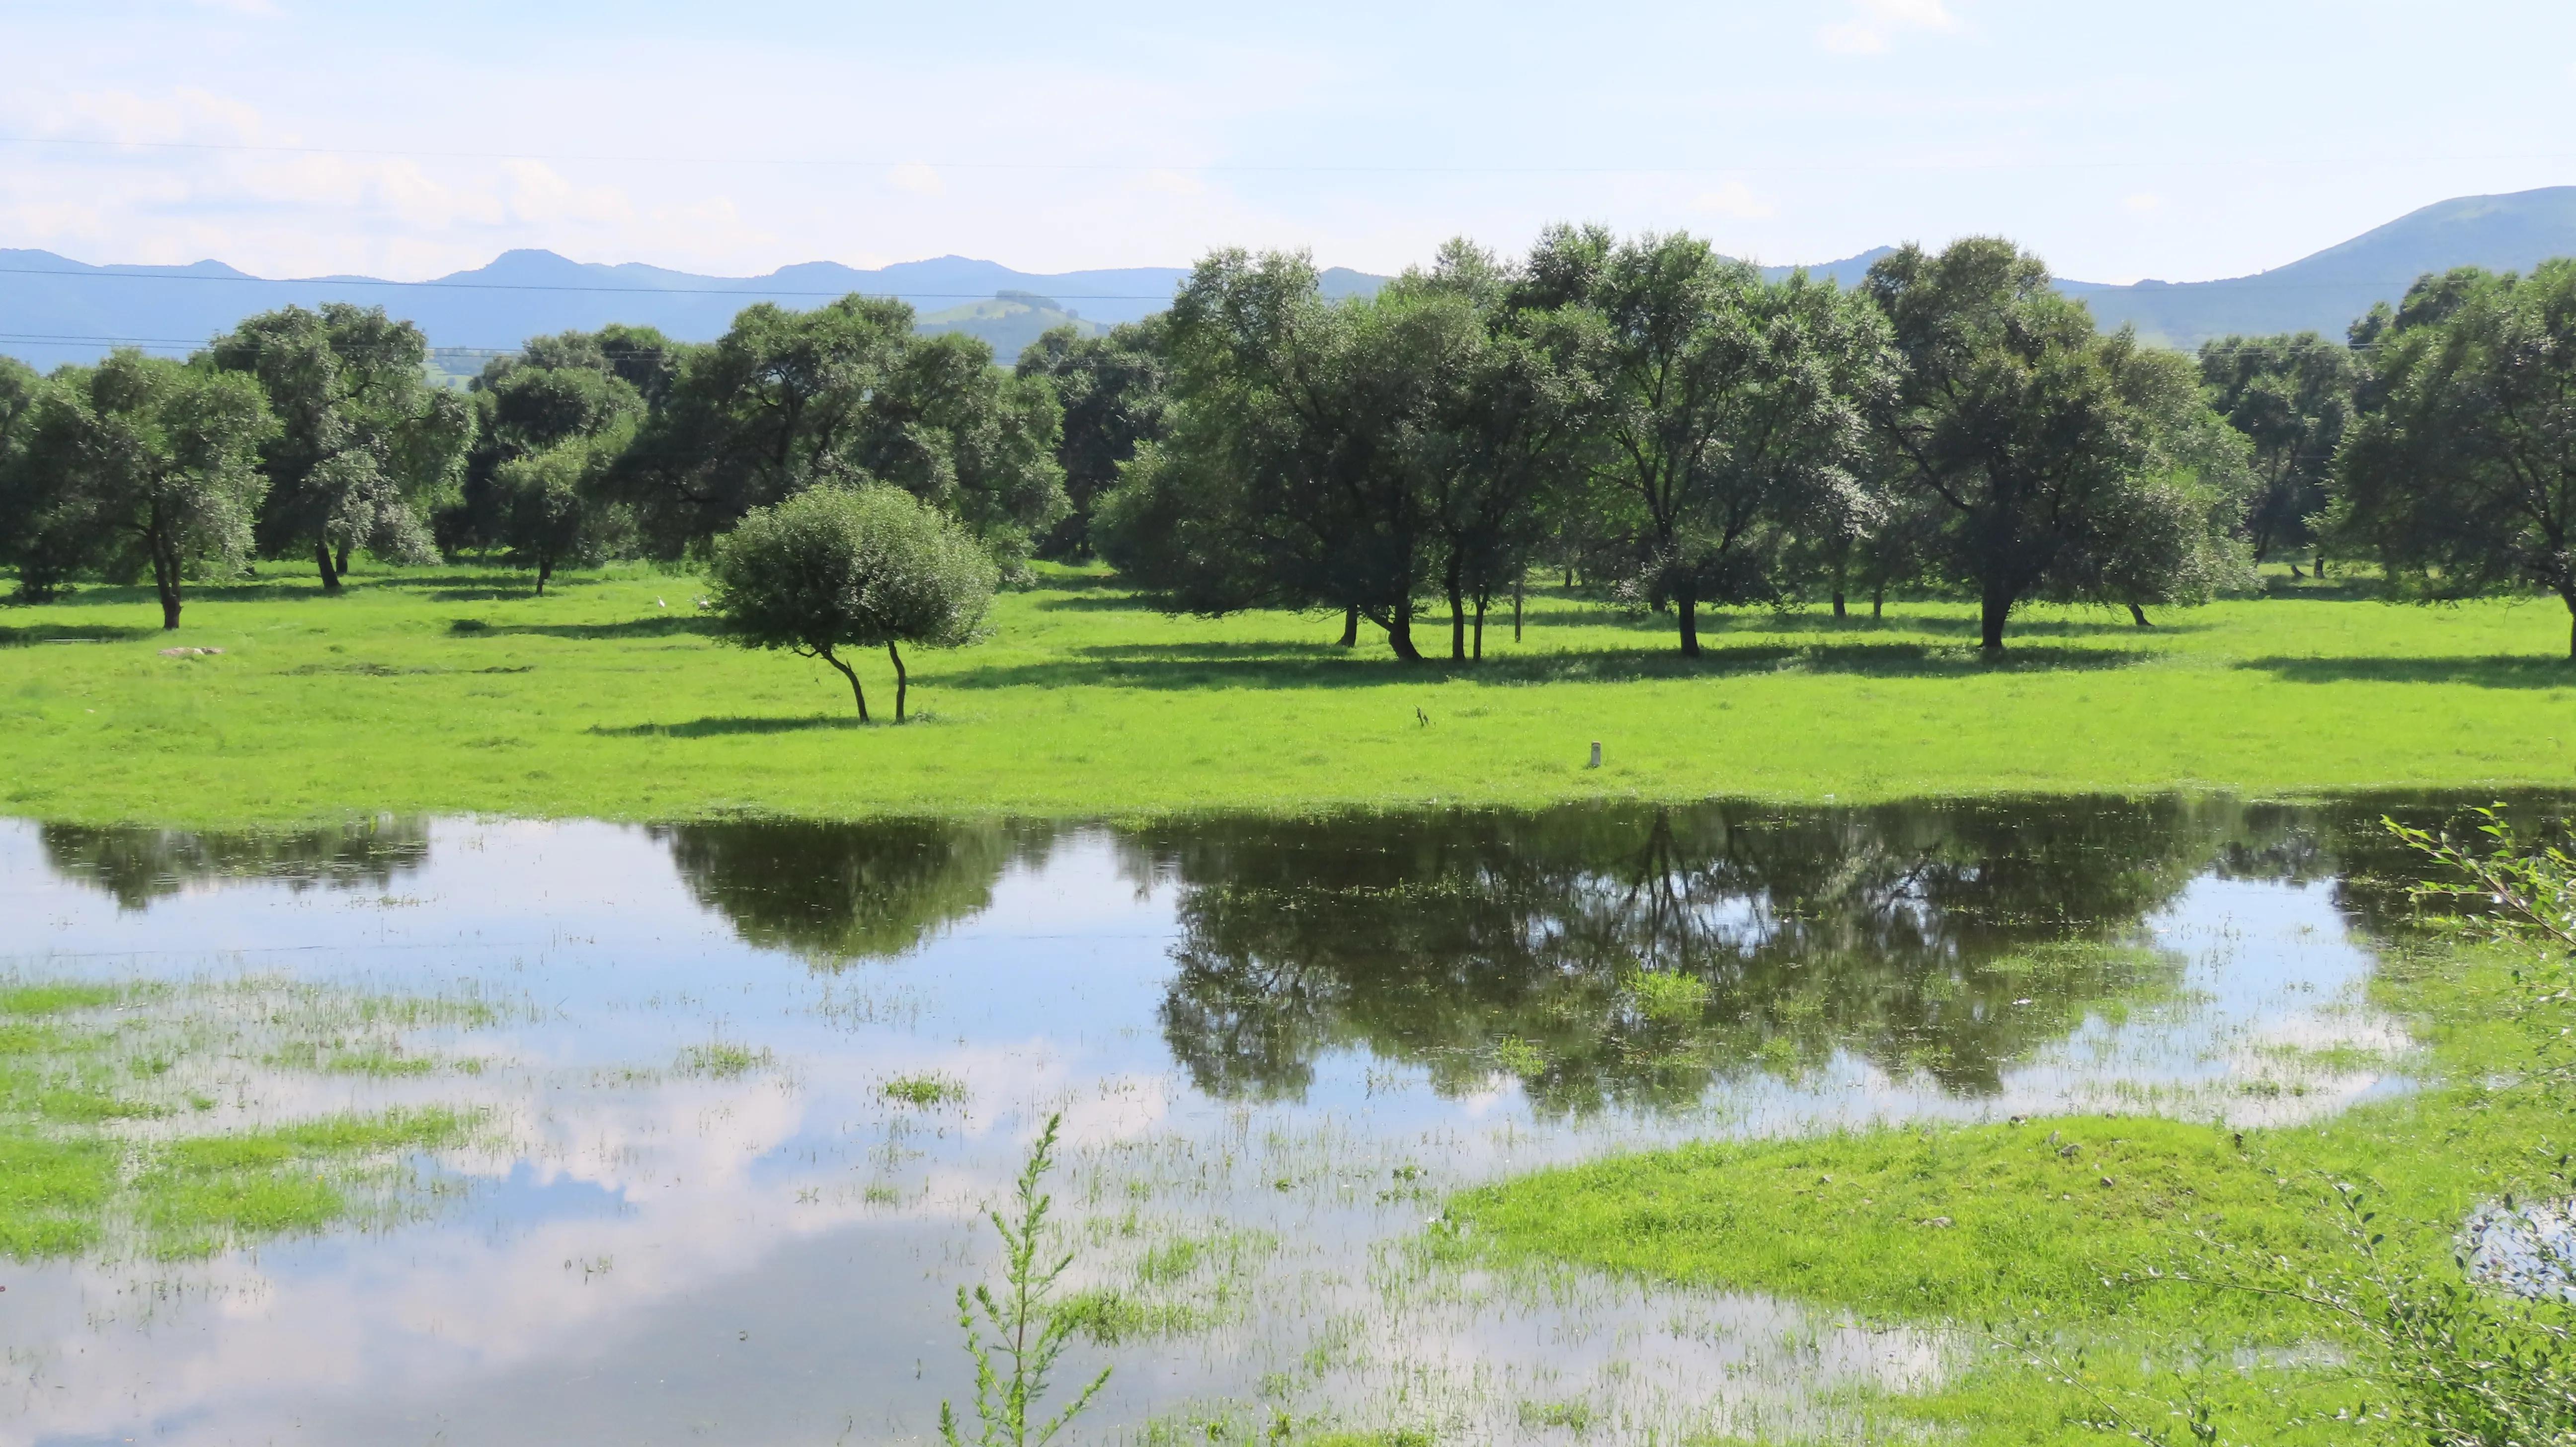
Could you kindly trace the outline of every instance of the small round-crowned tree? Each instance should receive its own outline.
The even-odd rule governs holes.
[[[754,509],[714,545],[713,606],[725,637],[742,647],[785,650],[826,661],[850,681],[861,722],[870,720],[863,687],[841,650],[884,645],[896,670],[898,723],[904,720],[908,682],[899,643],[940,648],[975,641],[999,579],[996,565],[962,526],[898,488],[825,485],[806,490],[772,507]]]

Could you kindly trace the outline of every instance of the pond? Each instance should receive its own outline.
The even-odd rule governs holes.
[[[144,1144],[325,1116],[443,1108],[470,1112],[471,1130],[418,1145],[336,1226],[268,1231],[238,1212],[220,1242],[155,1235],[148,1202],[71,1245],[0,1264],[0,1442],[906,1442],[932,1440],[940,1402],[970,1393],[953,1298],[993,1266],[992,1204],[1046,1117],[1061,1112],[1068,1154],[1054,1182],[1089,1323],[1064,1379],[1114,1367],[1081,1439],[1264,1440],[1279,1426],[1428,1427],[1453,1440],[1606,1440],[1830,1425],[1832,1388],[1936,1381],[1954,1348],[1933,1334],[1866,1329],[1772,1299],[1447,1269],[1418,1248],[1450,1192],[1509,1172],[1685,1138],[2073,1111],[2292,1121],[2409,1087],[2406,1032],[2367,1002],[2372,922],[2403,903],[2379,811],[2440,815],[2444,801],[2360,800],[2297,806],[2184,796],[1799,808],[1743,804],[1172,821],[1135,827],[983,821],[623,825],[388,818],[295,835],[0,825],[0,975],[17,983],[116,985],[54,1019],[109,1042],[137,1109],[101,1128]]]

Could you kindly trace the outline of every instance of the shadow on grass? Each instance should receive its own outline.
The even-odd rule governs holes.
[[[687,635],[713,635],[716,630],[715,620],[700,616],[673,614],[668,616],[658,615],[610,623],[588,624],[536,624],[496,623],[475,631],[472,636],[527,635],[582,640],[622,639]]]
[[[149,626],[42,624],[22,627],[0,627],[0,647],[27,646],[66,642],[115,642],[134,641],[161,636],[164,630]]]
[[[1204,642],[1148,645],[1102,645],[1078,650],[1075,657],[1034,663],[941,670],[934,683],[941,688],[1059,687],[1085,685],[1177,690],[1224,686],[1286,688],[1372,687],[1409,680],[1469,679],[1498,684],[1531,684],[1566,681],[1627,682],[1781,672],[1825,673],[1885,677],[1965,677],[1991,674],[2113,670],[2146,662],[2153,656],[2130,650],[2038,645],[2011,648],[1999,661],[1984,660],[1973,647],[1900,643],[1816,647],[1787,644],[1704,647],[1702,657],[1687,660],[1673,650],[1607,649],[1492,657],[1477,663],[1438,658],[1407,665],[1383,651],[1318,644]]]
[[[706,717],[679,724],[643,724],[615,727],[594,725],[586,732],[603,737],[649,737],[700,738],[739,735],[764,735],[823,730],[855,730],[876,724],[862,725],[852,713],[794,718]]]
[[[2241,668],[2269,672],[2283,682],[2324,683],[2352,681],[2451,684],[2510,689],[2547,689],[2576,687],[2576,665],[2562,658],[2527,655],[2405,658],[2371,657],[2312,658],[2274,657],[2247,659],[2236,665]]]
[[[1105,611],[1164,612],[1168,611],[1149,597],[1140,594],[1112,592],[1104,590],[1041,598],[1033,605],[1040,611]]]

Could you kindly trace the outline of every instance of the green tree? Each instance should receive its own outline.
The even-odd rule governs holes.
[[[258,467],[259,447],[277,431],[257,386],[246,378],[120,349],[94,369],[68,368],[57,374],[37,404],[26,460],[57,488],[44,530],[81,541],[85,555],[116,572],[151,572],[167,630],[180,626],[183,579],[235,571],[251,549],[254,518],[269,483]]]
[[[1981,603],[1981,646],[1999,654],[2008,616],[2022,602],[2044,598],[2123,605],[2182,595],[2179,582],[2157,576],[2167,560],[2198,557],[2215,547],[2174,531],[2209,526],[2216,516],[2181,506],[2172,468],[2159,463],[2155,419],[2142,414],[2124,375],[2140,354],[2133,337],[2100,337],[2085,307],[2056,293],[2044,265],[2001,239],[1970,237],[1935,256],[1911,245],[1873,265],[1865,289],[1889,317],[1901,361],[1898,386],[1873,411],[1883,444],[1899,463],[1902,488],[1923,498],[1940,523],[1926,560],[1938,573],[1975,591]]]
[[[1542,238],[1531,259],[1529,289],[1544,302],[1581,305],[1599,317],[1600,337],[1591,354],[1601,387],[1593,477],[1631,559],[1625,594],[1634,602],[1674,607],[1682,654],[1700,653],[1697,607],[1779,597],[1785,552],[1796,533],[1862,532],[1876,508],[1851,472],[1865,441],[1861,404],[1887,389],[1892,364],[1884,322],[1864,298],[1798,275],[1767,283],[1754,267],[1720,257],[1704,241],[1675,232],[1615,244],[1605,230],[1559,227]]]
[[[1200,263],[1170,312],[1173,405],[1164,442],[1141,449],[1101,508],[1096,529],[1104,557],[1178,607],[1212,614],[1255,605],[1329,609],[1344,614],[1346,644],[1363,618],[1383,629],[1398,658],[1420,659],[1412,628],[1424,597],[1446,591],[1451,603],[1452,656],[1466,657],[1466,611],[1508,585],[1545,529],[1532,504],[1558,460],[1547,439],[1563,431],[1565,379],[1549,351],[1517,332],[1507,280],[1482,253],[1454,244],[1431,273],[1412,273],[1374,298],[1327,303],[1304,255],[1221,252]]]
[[[18,598],[23,601],[42,601],[54,595],[64,580],[69,564],[62,538],[48,535],[45,523],[56,486],[54,478],[27,465],[28,445],[44,384],[36,372],[13,358],[0,357],[0,565],[14,568],[19,576]]]
[[[498,467],[491,485],[499,516],[498,540],[507,546],[512,561],[537,572],[535,592],[541,597],[556,567],[569,563],[593,564],[605,557],[611,542],[623,535],[624,510],[596,499],[601,484],[634,436],[633,421],[620,420],[598,434],[574,436],[541,450],[513,458]]]
[[[2200,373],[2216,410],[2250,441],[2259,489],[2245,513],[2244,535],[2258,564],[2275,552],[2314,545],[2328,502],[2334,461],[2349,420],[2357,369],[2351,350],[2313,334],[2226,338],[2202,344],[2199,354]],[[2325,563],[2320,551],[2315,561],[2321,574]]]
[[[2125,332],[2104,347],[2117,391],[2140,423],[2143,440],[2142,470],[2131,486],[2101,499],[2106,522],[2090,531],[2090,550],[2070,558],[2051,589],[2054,595],[2108,600],[2125,606],[2139,627],[2149,626],[2145,605],[2192,605],[2255,586],[2250,548],[2242,536],[2244,517],[2260,489],[2250,441],[2207,405],[2196,362],[2177,351],[2139,346]]]
[[[1485,616],[1494,598],[1508,589],[1516,599],[1524,576],[1540,550],[1556,537],[1582,477],[1581,433],[1599,403],[1600,386],[1582,360],[1593,330],[1581,314],[1534,303],[1525,291],[1526,273],[1459,238],[1450,241],[1428,272],[1410,270],[1381,293],[1383,301],[1464,310],[1457,346],[1426,377],[1426,414],[1403,434],[1407,466],[1416,475],[1439,554],[1440,584],[1450,610],[1452,660],[1481,659]]]
[[[908,677],[898,644],[952,648],[976,639],[998,581],[995,565],[964,527],[897,488],[826,485],[802,492],[773,507],[755,509],[714,546],[714,607],[726,636],[743,647],[786,650],[828,662],[850,682],[861,722],[869,718],[863,687],[840,649],[884,645],[897,678],[897,722],[905,718]]]
[[[2358,393],[2359,413],[2338,466],[2342,489],[2333,528],[2353,549],[2381,560],[2398,589],[2428,601],[2536,588],[2560,598],[2571,614],[2570,659],[2576,662],[2576,259],[2545,262],[2527,277],[2465,269],[2419,280],[2393,315],[2363,323],[2375,342],[2374,362]]]
[[[1067,561],[1091,557],[1090,523],[1097,499],[1117,483],[1119,469],[1134,458],[1139,447],[1164,436],[1169,402],[1166,389],[1168,343],[1164,318],[1158,314],[1140,322],[1120,325],[1101,337],[1083,337],[1071,326],[1052,328],[1019,354],[1014,370],[1018,377],[1042,379],[1051,384],[1061,406],[1062,422],[1058,456],[1070,508],[1037,545],[1038,556]]]
[[[216,368],[256,377],[279,424],[261,457],[269,485],[258,526],[259,545],[270,557],[310,548],[326,591],[338,591],[354,548],[396,561],[428,561],[436,555],[428,518],[454,487],[473,437],[473,410],[462,397],[427,382],[425,338],[413,323],[391,320],[382,309],[328,302],[318,312],[292,306],[250,317],[215,342],[210,355]]]
[[[1061,424],[1053,392],[1041,378],[1021,378],[993,367],[989,346],[963,334],[916,337],[911,307],[897,301],[851,296],[805,313],[762,304],[744,310],[719,342],[681,354],[666,400],[655,407],[614,478],[619,496],[631,502],[644,537],[655,550],[672,557],[704,544],[748,513],[818,485],[892,484],[958,520],[994,555],[1014,570],[1066,508],[1062,469],[1055,457]]]

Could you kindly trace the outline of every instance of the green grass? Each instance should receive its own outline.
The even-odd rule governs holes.
[[[2017,620],[2004,664],[1980,662],[1969,608],[1945,601],[1893,603],[1885,622],[1747,609],[1712,620],[1703,660],[1675,657],[1667,619],[1632,618],[1549,591],[1531,600],[1525,643],[1494,622],[1482,664],[1401,666],[1377,643],[1335,648],[1336,619],[1269,613],[1209,621],[1156,614],[1099,574],[1051,569],[1042,587],[999,599],[988,643],[913,657],[915,724],[857,728],[841,680],[817,662],[723,647],[693,607],[702,579],[631,568],[571,577],[537,600],[521,574],[467,567],[364,573],[343,597],[326,597],[289,564],[267,581],[195,591],[180,632],[163,635],[144,592],[99,586],[58,604],[0,611],[0,812],[72,822],[280,823],[419,810],[670,820],[748,810],[830,818],[901,812],[1140,814],[1200,808],[1450,803],[1533,805],[1587,796],[1873,798],[2000,791],[2128,791],[2194,784],[2273,792],[2558,783],[2576,766],[2576,673],[2563,662],[2568,621],[2554,602],[2420,609],[2313,586],[2163,615],[2149,632],[2105,611],[2037,608]],[[859,666],[890,712],[891,669],[873,656]],[[163,658],[172,645],[222,647],[219,657]],[[1584,768],[1592,740],[1605,745],[1604,768]]]
[[[949,1104],[962,1104],[969,1095],[965,1081],[933,1071],[894,1077],[881,1086],[881,1092],[886,1098],[918,1108],[929,1109]]]
[[[2510,1083],[2534,1064],[2535,1034],[2513,1018],[2514,958],[2493,950],[2416,946],[2395,951],[2376,986],[2382,1002],[2410,1016],[2428,1046],[2425,1089],[2316,1124],[2245,1130],[2145,1117],[2084,1117],[1951,1127],[1872,1129],[1793,1139],[1704,1143],[1527,1175],[1453,1200],[1435,1249],[1542,1271],[1572,1265],[1653,1280],[1771,1293],[1865,1321],[1936,1326],[1997,1343],[2038,1327],[2064,1352],[2088,1351],[2097,1392],[2178,1394],[2189,1376],[2232,1416],[2228,1440],[2322,1442],[2382,1440],[2323,1415],[2348,1402],[2354,1385],[2333,1370],[2227,1369],[2192,1378],[2191,1354],[2287,1349],[2337,1338],[2335,1321],[2271,1297],[2178,1284],[2170,1277],[2223,1260],[2283,1259],[2308,1272],[2354,1262],[2334,1194],[2348,1184],[2368,1197],[2390,1262],[2439,1274],[2450,1268],[2456,1226],[2478,1201],[2548,1187],[2572,1132],[2552,1092]],[[1936,1394],[1879,1404],[1895,1432],[1933,1426],[1968,1443],[2089,1442],[2088,1400],[2014,1351],[1994,1350]]]
[[[483,1003],[338,996],[302,986],[264,992],[248,986],[195,988],[0,981],[0,1258],[25,1260],[120,1253],[160,1259],[193,1257],[289,1235],[306,1235],[399,1212],[398,1178],[403,1157],[464,1143],[477,1125],[470,1113],[443,1108],[343,1114],[233,1129],[195,1129],[192,1118],[217,1103],[194,1088],[191,1075],[235,1057],[257,1058],[272,1071],[405,1075],[429,1068],[429,1059],[383,1037],[354,1043],[338,1032],[351,1022],[486,1023],[498,1016]],[[262,1051],[244,1048],[251,1037],[269,1037]],[[150,1133],[130,1128],[143,1120],[161,1123]]]

